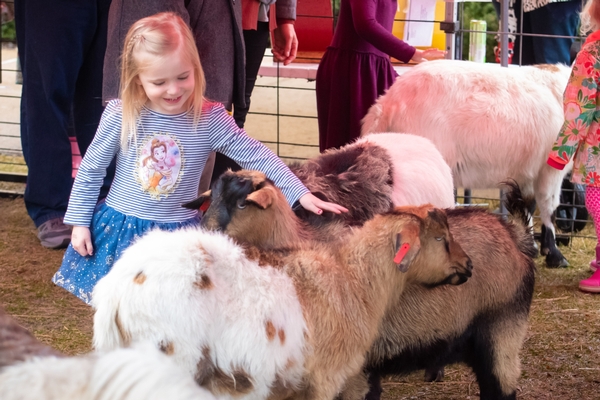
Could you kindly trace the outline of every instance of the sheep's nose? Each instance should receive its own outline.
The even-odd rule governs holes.
[[[468,259],[467,264],[466,262],[466,267],[469,272],[472,272],[473,268],[473,265],[471,259]]]

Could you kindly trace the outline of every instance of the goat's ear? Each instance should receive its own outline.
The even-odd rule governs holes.
[[[270,186],[266,186],[262,188],[251,193],[246,197],[246,201],[254,204],[260,208],[265,209],[269,207],[274,201],[275,195],[274,189]]]
[[[445,211],[437,208],[431,208],[427,213],[427,218],[423,218],[425,222],[425,225],[428,229],[433,226],[440,226],[444,227],[448,225],[447,218]]]
[[[190,209],[205,211],[209,208],[210,204],[211,196],[211,189],[202,194],[196,199],[186,203],[182,203],[182,207]]]
[[[407,272],[409,267],[419,252],[421,247],[418,228],[411,227],[407,227],[397,234],[395,242],[395,254],[394,261],[400,271],[404,273]]]

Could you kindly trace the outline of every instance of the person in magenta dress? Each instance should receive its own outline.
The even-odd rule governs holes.
[[[443,58],[446,53],[437,49],[419,50],[392,35],[392,28],[397,8],[397,0],[341,0],[340,11],[332,42],[325,52],[317,71],[316,84],[317,108],[319,131],[319,143],[321,152],[329,148],[338,148],[349,143],[360,136],[360,122],[370,107],[392,84],[397,76],[390,60],[390,56],[406,63],[410,61],[419,62],[426,60]]]

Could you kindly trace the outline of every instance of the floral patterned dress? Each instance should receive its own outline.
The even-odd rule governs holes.
[[[600,107],[598,93],[600,81],[600,31],[596,31],[588,37],[577,57],[573,66],[571,75],[564,94],[564,110],[565,120],[549,155],[548,164],[561,170],[572,158],[574,162],[572,176],[572,182],[600,188]]]

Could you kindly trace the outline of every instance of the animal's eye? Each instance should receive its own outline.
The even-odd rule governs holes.
[[[434,238],[438,241],[442,241],[443,237],[436,237]]]
[[[246,208],[246,202],[243,200],[241,200],[237,202],[237,207],[238,209],[242,209]]]

